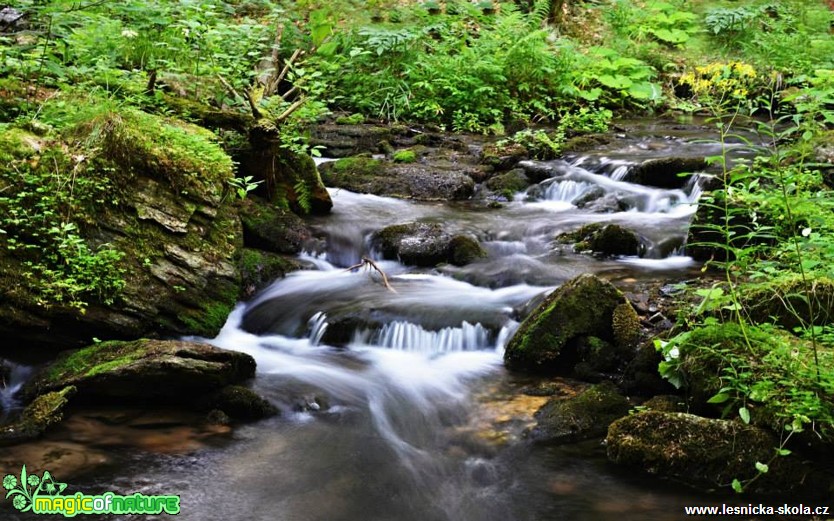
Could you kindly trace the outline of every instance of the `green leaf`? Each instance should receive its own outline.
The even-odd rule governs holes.
[[[780,456],[787,456],[791,454],[792,452],[791,450],[782,448],[777,450],[777,454]]]
[[[706,403],[713,404],[718,404],[723,403],[730,399],[730,394],[721,392],[723,393],[718,393],[710,398]]]
[[[635,99],[655,101],[659,100],[662,92],[659,85],[649,82],[634,83],[628,90],[629,95]]]
[[[742,493],[743,491],[743,487],[741,483],[738,479],[733,479],[732,484],[732,489],[737,493]]]
[[[757,461],[755,464],[755,469],[756,467],[757,471],[763,474],[768,472],[769,468],[769,466],[768,465]]]
[[[627,89],[633,85],[633,82],[628,77],[621,75],[609,75],[605,74],[597,77],[597,79],[602,85],[612,89],[623,90]]]
[[[738,411],[740,417],[745,424],[749,424],[750,422],[750,414],[749,410],[745,407],[741,407]]]

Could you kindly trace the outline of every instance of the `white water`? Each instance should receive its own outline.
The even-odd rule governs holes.
[[[19,408],[21,403],[14,396],[22,387],[32,374],[34,369],[32,367],[18,364],[6,360],[0,359],[0,368],[4,367],[8,369],[8,375],[4,378],[0,377],[0,416],[4,415]]]

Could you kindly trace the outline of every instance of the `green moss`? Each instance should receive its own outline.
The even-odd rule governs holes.
[[[555,398],[550,400],[535,414],[538,424],[532,433],[535,440],[553,443],[575,442],[584,439],[605,435],[610,423],[628,413],[629,403],[617,390],[611,382],[604,382],[589,388],[572,398]]]
[[[628,301],[617,306],[614,310],[612,317],[612,326],[615,340],[618,346],[622,348],[634,347],[640,335],[640,319],[633,307]]]
[[[212,337],[223,327],[237,300],[240,291],[238,285],[221,281],[216,281],[218,287],[211,293],[212,300],[200,304],[199,308],[194,310],[188,309],[178,317],[190,333],[194,335]]]
[[[510,201],[515,193],[523,191],[528,187],[530,183],[523,170],[517,169],[506,173],[497,175],[491,178],[486,182],[486,186],[490,189],[503,195]]]
[[[564,372],[569,372],[570,367],[559,368],[558,360],[563,349],[569,341],[582,335],[594,335],[606,340],[613,340],[612,317],[614,309],[625,301],[624,295],[612,285],[592,275],[583,275],[566,283],[548,296],[522,323],[518,330],[508,343],[504,359],[508,367],[512,369],[543,370],[552,371],[560,369]]]
[[[342,158],[332,163],[333,174],[338,175],[369,176],[377,176],[382,174],[383,170],[383,161],[361,156]]]
[[[481,246],[479,242],[472,238],[464,235],[457,235],[452,238],[449,244],[449,262],[458,266],[469,264],[479,259],[487,257],[487,252]]]
[[[0,125],[0,162],[5,164],[14,161],[27,159],[35,155],[44,145],[42,139],[35,135],[21,129],[17,128]]]
[[[243,296],[251,296],[257,291],[265,287],[276,279],[284,277],[288,273],[302,268],[297,261],[271,253],[249,248],[244,248],[239,255],[238,266],[242,280],[241,284]]]
[[[42,378],[49,386],[56,382],[71,380],[86,376],[92,376],[101,372],[126,365],[147,355],[136,342],[107,341],[99,343],[74,352],[58,360],[52,364]]]
[[[335,123],[338,125],[355,125],[363,123],[365,119],[364,115],[360,113],[356,113],[346,116],[340,116],[336,118]]]
[[[408,149],[396,151],[393,155],[393,161],[399,163],[412,163],[416,161],[417,157],[415,151]]]

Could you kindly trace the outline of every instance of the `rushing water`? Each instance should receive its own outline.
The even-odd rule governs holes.
[[[590,271],[617,280],[660,279],[685,275],[695,264],[679,252],[700,191],[696,180],[681,189],[660,189],[628,183],[628,170],[645,158],[676,154],[707,155],[715,149],[680,136],[625,139],[592,154],[527,166],[546,170],[551,176],[499,209],[485,210],[462,204],[417,203],[332,189],[333,213],[312,222],[325,240],[303,256],[313,269],[290,274],[235,310],[212,344],[249,353],[259,362],[255,389],[281,407],[282,416],[236,429],[234,443],[222,442],[182,457],[129,452],[114,456],[112,469],[81,482],[92,489],[182,494],[182,519],[205,520],[381,521],[386,520],[453,521],[568,519],[586,520],[679,519],[682,505],[700,502],[698,498],[631,475],[606,463],[598,441],[560,448],[531,447],[521,437],[540,401],[518,398],[517,389],[528,381],[506,373],[502,365],[503,348],[529,303],[571,277]],[[371,252],[368,235],[388,225],[412,221],[440,222],[450,231],[471,234],[483,243],[490,257],[468,266],[419,269],[377,259],[390,280],[390,290],[372,270],[344,270]],[[643,258],[595,259],[554,243],[554,236],[591,222],[615,222],[639,232],[647,244]],[[573,202],[594,189],[617,203],[619,211],[598,214],[578,209]],[[501,412],[509,403],[514,412]]]

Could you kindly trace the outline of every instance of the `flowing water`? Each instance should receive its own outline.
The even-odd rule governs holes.
[[[182,495],[182,519],[204,520],[457,521],[567,519],[588,520],[679,519],[684,504],[705,503],[702,499],[657,481],[644,480],[607,463],[599,441],[557,448],[529,445],[522,436],[534,410],[544,401],[516,392],[531,380],[507,374],[502,365],[503,347],[531,302],[577,274],[593,272],[624,283],[690,277],[695,265],[680,249],[700,191],[697,180],[679,189],[660,189],[628,183],[629,168],[647,158],[674,155],[710,155],[716,146],[698,143],[689,135],[663,136],[649,128],[645,136],[624,138],[591,154],[527,166],[548,171],[549,178],[496,210],[464,204],[420,203],[333,190],[334,212],[312,222],[324,239],[302,256],[313,269],[290,274],[235,310],[212,344],[249,353],[259,362],[254,388],[282,408],[282,416],[235,429],[233,441],[221,438],[185,455],[125,451],[110,455],[110,466],[79,482],[90,489]],[[363,256],[377,256],[368,245],[369,234],[388,225],[412,221],[441,222],[448,230],[478,237],[490,257],[465,267],[419,269],[377,258],[393,289],[385,288],[378,273],[364,269],[345,271]],[[642,258],[595,259],[553,242],[556,235],[591,222],[613,222],[640,232],[647,251]],[[598,214],[579,209],[572,203],[593,189],[615,202],[619,211]]]

